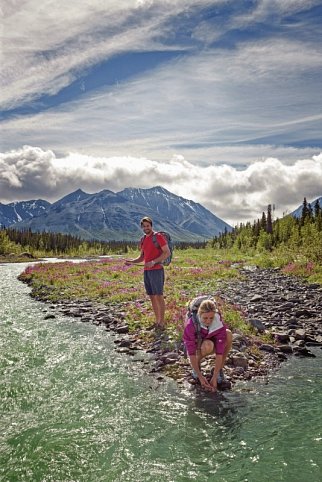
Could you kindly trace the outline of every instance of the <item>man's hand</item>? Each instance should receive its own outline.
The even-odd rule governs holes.
[[[151,261],[150,261],[146,263],[145,262],[145,267],[150,268],[151,268],[156,264],[153,260]]]

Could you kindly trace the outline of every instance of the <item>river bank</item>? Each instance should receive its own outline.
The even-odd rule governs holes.
[[[241,279],[221,281],[215,294],[243,311],[246,319],[260,336],[247,336],[237,331],[233,332],[233,348],[230,353],[225,368],[226,381],[220,388],[224,390],[232,388],[236,383],[248,380],[259,380],[266,382],[271,372],[277,370],[281,363],[292,356],[313,357],[309,347],[313,346],[322,347],[322,287],[317,284],[308,284],[294,277],[283,275],[278,269],[261,269],[254,267],[240,268]],[[93,303],[90,299],[74,300],[61,300],[55,303],[48,301],[49,287],[44,287],[41,295],[37,294],[37,299],[47,303],[45,319],[53,321],[58,313],[73,317],[78,321],[102,326],[108,331],[114,334],[114,340],[116,351],[130,357],[132,361],[143,364],[146,370],[160,381],[169,376],[185,387],[195,384],[190,374],[190,367],[183,351],[183,346],[168,333],[161,337],[155,335],[154,330],[145,326],[130,332],[126,317],[126,303],[107,304]],[[211,356],[202,364],[202,368],[208,375],[214,362]],[[263,342],[263,336],[267,335],[267,342]]]

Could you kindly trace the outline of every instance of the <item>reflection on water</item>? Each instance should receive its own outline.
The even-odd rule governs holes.
[[[58,315],[55,320],[44,320],[46,306],[31,299],[29,287],[17,281],[16,276],[24,269],[24,265],[5,265],[0,267],[0,331],[0,388],[2,416],[0,422],[0,481],[161,481],[276,481],[321,481],[322,418],[321,407],[322,388],[321,349],[315,349],[315,359],[294,359],[273,376],[268,385],[249,383],[230,392],[204,393],[199,390],[180,390],[172,380],[161,384],[145,372],[141,364],[115,352],[112,336],[99,327],[84,324]]]

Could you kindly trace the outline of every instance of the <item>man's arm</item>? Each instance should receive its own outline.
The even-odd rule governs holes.
[[[146,264],[147,267],[151,267],[162,262],[164,260],[170,256],[170,250],[168,246],[168,244],[165,245],[161,247],[162,252],[158,257],[147,263]]]
[[[143,261],[144,259],[144,254],[142,250],[140,254],[137,258],[131,259],[126,259],[125,261],[125,265],[129,265],[139,263]]]

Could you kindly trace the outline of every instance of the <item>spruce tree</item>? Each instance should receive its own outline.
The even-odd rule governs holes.
[[[272,219],[272,208],[271,204],[269,204],[267,210],[267,221],[266,232],[270,234],[272,234],[273,230]]]
[[[301,223],[299,223],[303,226],[307,218],[308,219],[310,215],[310,213],[309,209],[308,204],[305,196],[303,201],[301,217],[300,219]]]

